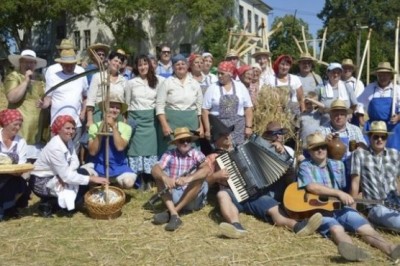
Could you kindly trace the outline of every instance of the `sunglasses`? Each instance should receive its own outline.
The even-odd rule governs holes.
[[[165,54],[170,54],[172,52],[170,51],[160,51]]]
[[[191,143],[191,138],[186,138],[178,140],[179,145],[180,144]]]
[[[270,136],[283,135],[287,134],[288,132],[288,130],[286,129],[281,129],[277,130],[271,131],[266,131],[266,135]]]
[[[385,135],[374,135],[372,136],[373,140],[377,140],[381,139],[385,141],[387,138],[387,136]]]
[[[97,53],[98,56],[102,56],[105,57],[105,53]]]
[[[328,150],[327,149],[327,145],[320,145],[322,146],[318,146],[311,149],[311,151]]]

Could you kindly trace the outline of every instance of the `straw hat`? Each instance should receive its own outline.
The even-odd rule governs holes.
[[[256,58],[261,55],[265,55],[269,57],[273,56],[271,55],[273,54],[269,51],[263,48],[260,49],[251,55],[254,58]]]
[[[225,57],[226,58],[235,57],[239,57],[239,55],[237,51],[233,49],[230,49],[227,53]]]
[[[318,61],[313,57],[312,57],[310,53],[301,53],[300,57],[297,61],[297,62],[306,61]]]
[[[87,52],[90,58],[94,61],[95,61],[95,58],[94,58],[92,53],[91,50],[96,51],[100,49],[100,50],[104,50],[105,56],[106,57],[107,57],[110,50],[110,46],[107,45],[102,43],[97,43],[93,44],[87,48]]]
[[[174,135],[174,139],[168,143],[171,144],[176,144],[177,141],[181,139],[190,138],[192,142],[198,139],[198,137],[192,134],[188,128],[186,127],[175,128],[173,135]]]
[[[36,57],[36,53],[32,50],[26,49],[28,50],[23,50],[20,55],[9,55],[8,58],[11,64],[15,66],[15,68],[19,69],[20,65],[20,59],[22,58],[36,61],[36,64],[35,69],[37,69],[45,67],[47,65],[47,61],[44,59]]]
[[[353,60],[348,58],[342,60],[342,64],[340,65],[345,66],[350,66],[354,68],[356,68],[356,65],[354,65]]]
[[[385,134],[387,135],[391,133],[392,132],[388,132],[387,129],[386,123],[383,121],[373,121],[370,125],[370,129],[371,130],[367,131],[368,135],[371,135],[376,133],[381,134]]]
[[[112,103],[117,103],[121,104],[121,109],[120,113],[122,114],[126,112],[128,108],[128,106],[122,99],[118,98],[119,97],[115,95],[111,95],[110,98],[109,102]],[[104,112],[106,101],[104,101],[106,100],[102,101],[97,104],[99,108],[100,109]]]
[[[327,145],[327,143],[325,138],[320,132],[316,132],[311,134],[306,137],[306,144],[304,148],[308,149],[309,150],[320,146]]]
[[[343,110],[347,111],[348,114],[350,114],[352,113],[352,109],[346,107],[346,105],[344,101],[339,99],[335,99],[331,104],[329,110],[329,112],[336,110]]]
[[[392,67],[390,63],[391,62],[380,62],[378,65],[378,66],[375,71],[374,74],[381,73],[390,73],[395,74],[396,72]]]
[[[70,49],[77,50],[72,40],[68,39],[62,39],[61,43],[59,44],[61,45],[56,45],[56,48],[59,50]]]
[[[60,58],[55,59],[55,62],[59,63],[68,64],[74,64],[78,62],[75,51],[73,49],[70,49],[66,50],[62,50],[60,54]]]

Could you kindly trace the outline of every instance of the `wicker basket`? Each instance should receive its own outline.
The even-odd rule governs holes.
[[[95,187],[91,189],[86,193],[84,198],[85,200],[85,204],[88,214],[91,218],[98,219],[114,219],[120,216],[122,212],[120,211],[125,203],[125,195],[124,191],[119,188],[111,186],[110,185],[108,189],[116,193],[120,196],[120,199],[116,202],[109,204],[104,204],[91,201],[91,195],[98,192],[99,190],[103,190],[103,188],[99,186],[100,187]]]

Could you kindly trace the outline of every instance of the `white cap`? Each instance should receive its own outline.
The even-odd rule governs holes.
[[[335,62],[331,63],[328,65],[327,71],[332,71],[330,70],[338,69],[343,70],[342,67],[343,66],[339,63]]]

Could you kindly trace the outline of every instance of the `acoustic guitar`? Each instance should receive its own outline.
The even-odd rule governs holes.
[[[312,216],[315,213],[319,212],[326,216],[331,216],[331,212],[338,209],[342,209],[342,203],[338,198],[326,196],[321,196],[310,193],[303,189],[298,189],[298,183],[294,182],[287,187],[285,191],[283,200],[283,204],[287,212],[290,217],[298,220],[308,218]],[[368,205],[383,205],[389,208],[394,209],[399,209],[399,197],[390,193],[387,199],[383,200],[354,199],[356,203],[360,203]]]

